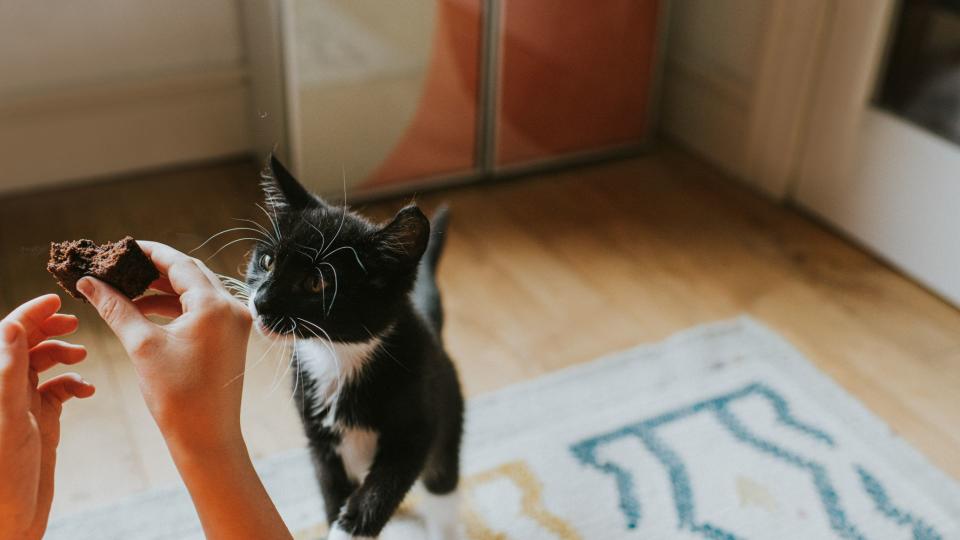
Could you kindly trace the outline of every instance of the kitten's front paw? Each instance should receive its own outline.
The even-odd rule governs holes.
[[[354,536],[342,529],[339,524],[335,524],[328,535],[326,540],[376,540],[376,538],[364,536]]]

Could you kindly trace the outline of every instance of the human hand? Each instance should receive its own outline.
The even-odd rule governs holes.
[[[257,475],[243,441],[240,426],[240,406],[246,349],[252,322],[246,307],[232,298],[215,275],[200,262],[162,244],[151,242],[138,242],[142,249],[152,260],[163,276],[150,287],[164,294],[144,297],[132,301],[109,286],[92,278],[82,278],[76,287],[95,307],[120,340],[132,360],[144,398],[163,435],[194,502],[207,538],[292,538]],[[156,325],[145,317],[152,314],[173,318],[169,325]]]
[[[87,357],[84,347],[47,338],[73,333],[79,324],[75,316],[57,313],[62,303],[57,295],[51,294],[30,301],[16,309],[0,322],[0,479],[0,539],[41,538],[46,527],[52,500],[57,447],[60,439],[60,416],[63,403],[73,397],[85,398],[93,395],[95,388],[73,373],[60,375],[40,384],[38,374],[58,364],[75,364]]]
[[[243,373],[251,320],[248,310],[228,293],[219,280],[203,263],[163,244],[143,241],[138,243],[163,275],[150,287],[164,294],[142,297],[133,301],[103,282],[87,277],[77,282],[77,288],[96,308],[101,316],[118,337],[132,360],[145,401],[172,451],[230,448],[242,443],[240,428],[240,409]],[[158,325],[145,318],[150,314],[173,318],[169,324]]]

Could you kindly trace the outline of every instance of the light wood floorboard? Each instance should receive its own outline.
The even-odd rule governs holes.
[[[684,152],[666,147],[646,157],[507,183],[465,187],[418,197],[428,210],[445,200],[452,206],[452,229],[440,274],[448,319],[446,339],[471,396],[621,349],[659,339],[689,326],[748,313],[776,330],[938,465],[960,479],[960,313],[866,253],[793,210],[775,205],[732,183]],[[0,200],[0,310],[5,312],[26,299],[55,289],[44,270],[48,241],[84,237],[103,241],[129,234],[190,250],[214,233],[239,224],[231,218],[260,218],[255,165],[241,161]],[[70,404],[65,413],[55,513],[74,512],[178,479],[139,395],[132,370],[117,342],[88,306],[66,298],[66,309],[82,316],[82,330],[73,338],[90,349],[90,359],[77,370],[99,386],[95,399]],[[253,338],[245,383],[244,427],[252,452],[259,458],[304,445],[281,350]],[[218,272],[236,274],[247,248],[240,242],[209,262]],[[386,218],[405,200],[359,205],[374,217]]]

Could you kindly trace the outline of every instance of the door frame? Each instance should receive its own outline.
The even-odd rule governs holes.
[[[960,199],[960,150],[957,145],[872,105],[875,89],[883,70],[898,4],[896,0],[833,0],[822,56],[808,111],[808,121],[802,142],[796,172],[788,190],[788,197],[947,301],[960,307],[960,216],[954,207]]]
[[[795,199],[801,186],[816,178],[818,182],[845,182],[854,166],[857,137],[868,108],[886,51],[886,42],[894,11],[896,0],[832,0],[829,7],[828,27],[822,35],[822,59],[818,68],[807,113],[808,119],[800,150],[796,171],[787,191],[788,196]]]

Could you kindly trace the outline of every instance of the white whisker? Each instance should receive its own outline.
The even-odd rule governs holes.
[[[297,317],[298,320],[314,328],[325,336],[325,339],[317,336],[320,342],[327,350],[336,367],[336,384],[333,392],[330,397],[331,409],[328,414],[335,416],[336,403],[339,395],[344,383],[344,375],[341,361],[332,346],[333,340],[325,330],[316,324],[301,318]]]
[[[286,368],[280,377],[273,385],[268,393],[270,395],[275,392],[282,380],[285,378],[293,364],[293,359],[297,352],[293,350],[290,361],[287,362],[287,366]],[[294,326],[293,331],[291,334],[295,341],[296,322],[292,318],[286,317],[282,320],[290,320]]]
[[[225,286],[232,287],[246,292],[250,292],[250,287],[243,281],[233,277],[221,274],[216,274],[217,276]]]
[[[360,259],[356,249],[351,246],[345,245],[335,249],[324,255],[323,260],[329,257],[335,253],[341,250],[349,250],[353,253],[357,263],[365,273],[366,270]]]
[[[230,292],[233,297],[244,301],[244,304],[248,300],[252,291],[246,284],[232,278],[218,274],[216,274],[225,288]]]
[[[290,363],[296,362],[297,364],[295,370],[295,379],[290,400],[292,404],[300,384],[301,373],[299,361],[299,356],[297,353],[296,321],[292,321],[294,325],[293,335],[293,343]],[[303,395],[303,391],[301,387],[301,396]]]
[[[260,223],[252,219],[246,218],[231,218],[237,221],[241,221],[249,223],[255,226],[270,238],[271,238],[274,243],[278,243],[279,239],[274,237],[272,233],[268,230]]]
[[[276,211],[277,205],[268,205],[273,214],[273,222],[275,225],[276,230],[278,239],[282,239],[282,235],[280,231],[279,224],[279,219]]]
[[[258,203],[255,205],[266,215],[268,220],[272,226],[276,235],[276,243],[279,244],[282,238],[279,228],[278,224],[267,210],[261,205]]]
[[[224,388],[235,382],[252,369],[256,367],[265,360],[268,354],[281,339],[275,339],[271,341],[269,346],[255,363],[246,367],[242,372],[224,384]],[[278,323],[277,323],[269,330],[272,332]]]
[[[312,256],[307,255],[314,263],[319,256],[321,252],[317,249],[306,245],[297,243],[296,245],[301,248],[312,251],[315,254]]]
[[[343,198],[341,221],[335,234],[327,247],[328,250],[334,243],[341,231],[345,220],[347,209],[347,196],[345,180],[345,168],[342,167]]]
[[[320,235],[321,239],[321,246],[319,252],[322,254],[325,248],[326,244],[325,236],[321,230],[313,224],[301,216],[301,219],[309,226],[313,229]]]
[[[298,247],[294,248],[298,253],[302,255],[308,259],[312,262],[315,262],[317,257],[300,249],[301,248],[313,250],[315,249],[308,246],[305,246],[298,244],[297,245],[301,247]]]
[[[323,333],[326,337],[326,341],[318,335],[314,333],[317,338],[321,340],[333,357],[337,357],[334,351],[331,346],[328,344],[333,342],[332,341],[327,333],[319,326],[315,323],[299,317],[296,317],[296,319],[309,326]]]
[[[327,262],[320,262],[318,269],[319,271],[319,266],[325,265],[330,267],[334,277],[334,289],[333,294],[330,305],[326,313],[329,317],[330,312],[333,308],[336,299],[338,288],[338,278],[337,273],[335,267],[331,263]]]
[[[211,236],[198,246],[190,251],[191,254],[197,251],[202,248],[214,239],[225,234],[238,231],[248,231],[253,232],[259,234],[264,234],[263,232],[247,227],[236,227],[221,231]],[[269,240],[269,236],[265,235]]]
[[[280,361],[282,362],[277,362],[271,381],[270,388],[271,389],[278,385],[282,380],[282,376],[281,372],[284,367],[284,362]],[[283,338],[278,338],[286,345],[290,340],[285,336],[281,337]],[[267,396],[269,396],[271,392],[268,390]]]
[[[224,250],[228,247],[239,242],[243,241],[247,241],[262,242],[259,238],[243,237],[229,242],[220,248],[211,255],[204,260],[209,260],[215,257]]]
[[[321,286],[322,306],[325,313],[329,313],[326,302],[326,286]],[[317,270],[320,274],[321,281],[323,279],[322,270],[321,272],[318,266]]]
[[[409,372],[411,370],[392,354],[387,347],[381,347],[378,351],[382,352],[392,359],[401,367],[405,370]],[[365,325],[361,325],[363,329],[367,332],[371,339],[375,339],[378,337]],[[385,334],[389,333],[391,327],[387,327],[389,328],[383,333]]]
[[[345,220],[346,211],[346,207],[344,207],[340,223],[336,232],[332,239],[327,247],[328,249],[333,246],[334,243],[341,231]]]

